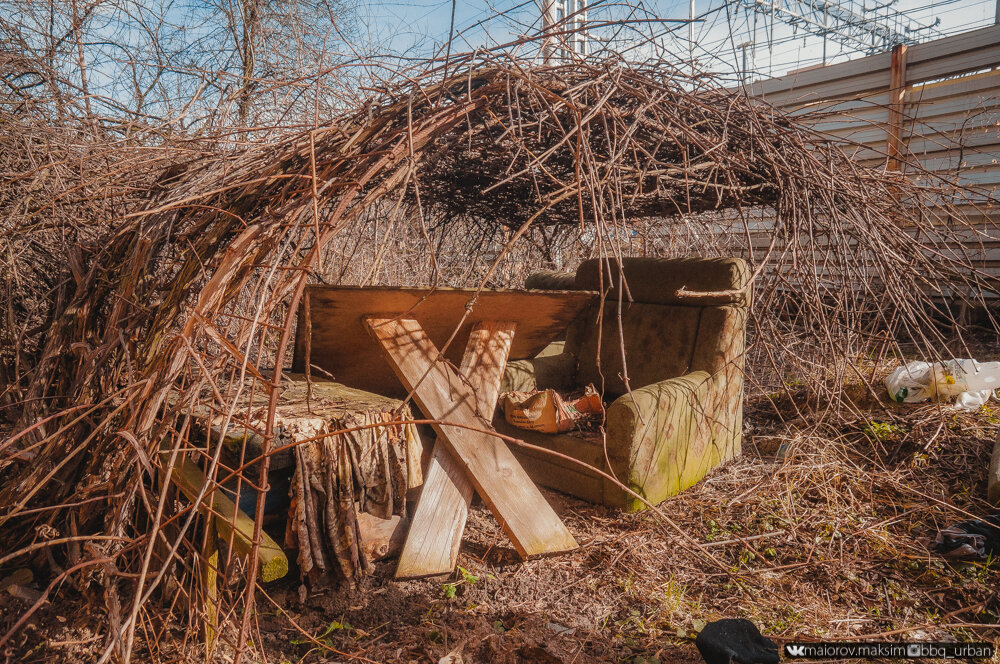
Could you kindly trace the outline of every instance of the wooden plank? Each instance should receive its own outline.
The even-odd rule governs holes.
[[[464,353],[459,370],[460,374],[466,378],[476,393],[478,414],[487,421],[491,421],[495,410],[503,374],[515,334],[516,323],[509,321],[483,321],[474,326]]]
[[[396,578],[414,578],[444,574],[454,570],[474,488],[472,484],[445,446],[439,442],[435,447],[429,466],[428,474],[396,572]],[[490,421],[499,395],[499,389],[515,330],[513,322],[485,321],[476,325],[473,329],[461,363],[460,371],[476,394],[478,415]]]
[[[212,525],[206,529],[205,540],[202,550],[201,575],[203,586],[204,626],[204,640],[206,660],[210,662],[218,627],[218,584],[219,554],[216,527]]]
[[[474,324],[488,320],[517,320],[518,330],[510,350],[511,359],[524,359],[533,357],[561,334],[584,307],[595,297],[594,293],[582,291],[528,291],[494,290],[479,292],[469,289],[310,287],[312,336],[310,352],[312,364],[330,373],[338,383],[386,396],[405,397],[406,393],[384,360],[378,345],[371,339],[362,320],[365,315],[395,316],[404,314],[419,321],[434,344],[440,349],[452,338],[445,352],[447,358],[458,366]],[[305,340],[304,332],[297,340],[293,370],[300,371],[304,368]],[[300,321],[305,319],[300,308]]]
[[[490,430],[490,425],[476,415],[476,396],[453,367],[442,361],[437,348],[416,320],[367,318],[369,328],[382,347],[401,382],[412,392],[419,407],[430,418],[460,425],[435,424],[439,439],[454,456],[494,515],[520,555],[525,557],[569,551],[577,547],[577,543],[502,440],[483,431],[476,431],[465,427]]]
[[[401,551],[410,520],[399,515],[394,515],[387,519],[381,518],[365,512],[357,512],[358,531],[362,547],[370,561],[382,560],[396,555]]]
[[[397,579],[426,577],[449,573],[454,570],[474,488],[462,469],[439,440],[435,446],[419,501],[413,515],[408,534],[401,552],[395,575]]]
[[[220,538],[227,542],[231,542],[235,551],[244,556],[249,555],[252,545],[254,529],[254,519],[242,512],[217,486],[213,492],[211,486],[199,506],[199,510],[212,519]],[[209,481],[203,471],[192,461],[179,455],[170,478],[180,489],[187,499],[193,503],[202,489]],[[261,578],[267,582],[283,577],[288,572],[288,561],[283,551],[272,538],[262,530],[258,556],[261,564]],[[161,458],[168,460],[170,452],[161,452]]]

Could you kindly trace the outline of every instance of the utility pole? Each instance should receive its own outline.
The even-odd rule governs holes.
[[[743,84],[746,84],[749,77],[749,70],[747,54],[747,49],[753,47],[754,43],[751,41],[745,41],[737,46],[742,50],[742,55],[741,80]]]
[[[829,13],[826,7],[824,7],[823,18],[823,39],[822,62],[823,67],[827,64],[827,38],[829,26]]]
[[[690,0],[689,5],[689,18],[688,29],[689,51],[689,58],[692,76],[695,75],[695,59],[694,55],[695,45],[694,27],[695,11],[695,0]]]
[[[558,63],[560,52],[562,57],[568,59],[570,52],[586,56],[588,44],[588,37],[586,29],[587,19],[587,0],[542,0],[542,25],[543,35],[553,31],[564,34],[557,36],[546,36],[542,48],[543,64],[552,65]]]
[[[556,12],[556,0],[542,0],[542,29],[543,35],[547,35],[557,22],[555,14]],[[543,65],[552,65],[556,63],[556,50],[554,42],[555,37],[545,36],[542,47]]]

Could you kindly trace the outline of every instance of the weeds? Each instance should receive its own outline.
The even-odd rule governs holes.
[[[455,598],[463,584],[472,585],[476,584],[479,580],[479,576],[473,574],[461,566],[457,566],[457,571],[461,578],[455,581],[442,584],[442,593],[445,599],[451,599]]]

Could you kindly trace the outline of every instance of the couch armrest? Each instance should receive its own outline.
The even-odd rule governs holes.
[[[527,391],[539,389],[569,389],[573,387],[576,370],[576,356],[570,353],[564,352],[560,354],[508,362],[505,369],[500,392],[517,391]]]
[[[733,440],[715,440],[717,428],[714,424],[718,415],[710,405],[719,401],[712,397],[712,391],[724,389],[724,385],[704,371],[695,371],[684,376],[657,382],[623,395],[610,405],[607,412],[607,451],[611,466],[620,481],[654,505],[699,481],[712,467],[734,456]],[[626,494],[624,508],[631,510],[643,509],[643,503]]]

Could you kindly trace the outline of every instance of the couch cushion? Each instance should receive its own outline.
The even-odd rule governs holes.
[[[675,293],[682,288],[689,291],[717,293],[744,289],[749,281],[750,272],[745,260],[737,258],[624,258],[619,271],[617,259],[590,259],[581,263],[576,273],[575,286],[577,290],[605,290],[613,286],[608,295],[608,300],[617,301],[620,274],[624,272],[627,295],[622,299],[631,299],[636,302],[667,304],[730,304],[745,306],[748,296],[746,292],[722,294],[709,300],[680,297]],[[603,285],[600,278],[601,268],[604,272]]]
[[[576,354],[578,362],[577,381],[579,385],[594,384],[599,390],[603,389],[607,400],[627,392],[624,377],[626,368],[631,388],[636,389],[669,378],[681,376],[690,371],[702,308],[639,303],[625,303],[622,308],[621,327],[624,333],[624,364],[616,303],[606,302],[601,333],[597,335],[598,306],[592,305],[576,323],[567,341],[567,349]]]
[[[600,474],[587,469],[591,467],[607,472],[604,445],[600,435],[575,432],[556,434],[548,434],[520,429],[506,422],[502,413],[498,413],[493,423],[497,432],[526,442],[542,449],[531,449],[508,442],[509,447],[530,477],[538,484],[570,494],[594,503],[624,506],[624,501],[620,491],[611,486]],[[564,457],[582,461],[583,466]],[[549,450],[557,454],[545,452]]]
[[[691,366],[692,371],[702,370],[714,375],[724,371],[736,359],[742,357],[745,347],[745,331],[747,315],[747,309],[740,307],[703,307],[699,326],[698,337],[695,343]]]

